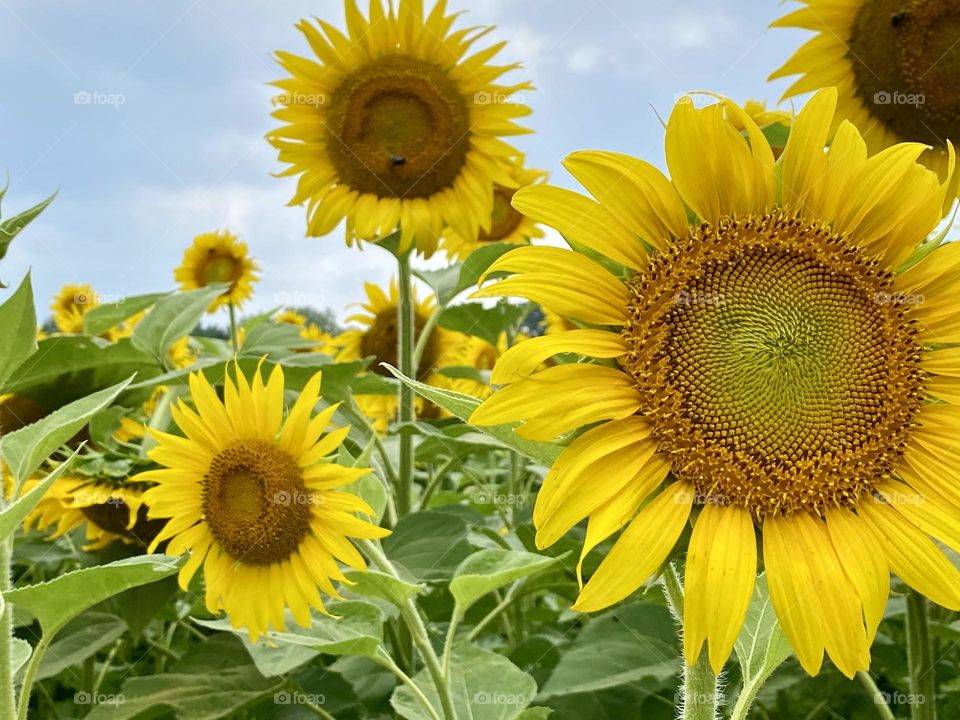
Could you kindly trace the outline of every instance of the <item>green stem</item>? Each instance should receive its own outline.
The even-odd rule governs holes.
[[[374,659],[380,664],[389,670],[408,687],[427,712],[432,720],[441,720],[435,709],[426,696],[413,679],[408,676],[394,661],[386,652],[381,649],[381,653]]]
[[[467,636],[467,640],[471,642],[476,639],[484,629],[506,609],[510,606],[523,582],[517,581],[507,591],[502,600],[485,616],[474,627]]]
[[[232,301],[228,302],[231,338],[233,347],[233,351],[236,355],[239,349],[239,340],[236,316],[236,309],[234,303]]]
[[[885,700],[874,679],[868,672],[861,671],[857,673],[858,678],[868,691],[872,700],[876,705],[879,716],[884,720],[895,720],[895,717],[891,709]]]
[[[682,711],[681,720],[717,720],[718,679],[711,669],[706,653],[702,653],[697,662],[691,667],[682,661],[683,672],[682,691]],[[672,612],[680,627],[682,627],[683,605],[684,599],[681,581],[673,563],[668,563],[663,574],[664,589]]]
[[[452,659],[452,652],[455,639],[456,631],[459,625],[461,618],[456,608],[451,618],[445,640],[442,656],[442,671],[445,682],[449,685],[450,679],[450,670]]]
[[[433,311],[433,312],[421,328],[419,336],[416,341],[413,357],[415,366],[419,367],[421,361],[426,347],[433,330],[438,322],[440,311],[439,307]]]
[[[936,720],[936,697],[935,672],[928,628],[927,602],[924,596],[915,591],[911,590],[907,597],[907,607],[906,618],[908,659],[911,693],[916,701],[911,704],[911,720]]]
[[[414,352],[415,320],[413,302],[412,274],[410,264],[410,252],[398,257],[398,288],[399,292],[398,313],[398,356],[399,370],[404,376],[416,379],[417,373]],[[413,434],[401,431],[399,439],[399,480],[397,496],[397,511],[401,516],[411,511],[414,480],[415,457]],[[405,383],[401,383],[399,389],[398,419],[401,425],[414,422],[416,418],[414,390]]]
[[[12,609],[9,604],[5,604],[0,619],[0,717],[12,718],[15,714],[15,700],[14,675],[11,658],[13,630]],[[12,546],[13,540],[11,536],[0,542],[0,591],[5,593],[11,589]]]
[[[407,627],[433,681],[440,701],[444,720],[457,720],[449,684],[445,679],[440,661],[431,643],[426,626],[412,597],[400,606],[400,615]],[[370,541],[362,540],[357,543],[365,549],[372,562],[382,571],[400,580],[396,570],[377,543]]]
[[[33,683],[41,661],[49,642],[48,638],[52,636],[45,631],[34,650],[26,667],[23,678],[19,699],[17,716],[18,720],[27,720],[28,715],[29,703]]]

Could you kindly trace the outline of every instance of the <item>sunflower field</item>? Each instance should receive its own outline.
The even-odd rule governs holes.
[[[304,235],[295,252],[320,296],[341,277],[361,288],[349,309],[257,297],[273,270],[263,258],[274,242],[231,227],[198,227],[178,244],[166,286],[117,296],[74,275],[51,299],[35,291],[59,271],[54,263],[12,263],[21,247],[39,242],[65,192],[23,202],[14,181],[0,190],[0,462],[0,720],[304,720],[871,720],[960,718],[960,409],[960,246],[951,229],[960,182],[952,131],[960,114],[960,3],[950,0],[804,0],[781,12],[770,33],[805,39],[767,80],[791,79],[780,106],[680,87],[656,128],[628,151],[566,148],[550,173],[530,161],[540,122],[527,98],[537,92],[522,63],[507,61],[480,4],[465,21],[460,0],[326,0],[309,19],[284,18],[288,50],[277,50],[262,148]],[[591,148],[606,144],[605,111],[597,110],[584,133]],[[371,257],[391,272],[386,282],[368,281],[360,262]],[[123,104],[122,96],[80,92],[75,105]],[[580,73],[601,55],[571,54],[565,67]],[[135,241],[109,252],[139,253]]]

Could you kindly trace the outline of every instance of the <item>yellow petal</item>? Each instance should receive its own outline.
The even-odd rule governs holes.
[[[571,353],[594,358],[616,358],[626,353],[627,349],[620,335],[601,330],[579,329],[571,331],[531,338],[508,349],[496,362],[490,378],[491,384],[505,384],[528,377],[546,360],[558,354]]]
[[[693,666],[700,654],[703,642],[707,640],[710,663],[715,673],[719,674],[729,656],[744,621],[753,591],[757,567],[757,544],[755,528],[750,513],[742,508],[707,504],[696,520],[689,545],[686,565],[683,621],[684,631],[684,651],[687,664]]]
[[[625,598],[641,586],[665,561],[684,528],[690,513],[694,494],[692,484],[680,481],[667,488],[647,506],[641,510],[623,533],[579,595],[573,609],[582,612],[591,612],[605,608]]]

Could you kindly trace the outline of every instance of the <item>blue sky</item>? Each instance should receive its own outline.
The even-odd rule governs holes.
[[[0,165],[11,177],[4,214],[26,207],[59,187],[57,201],[17,239],[0,269],[0,278],[15,283],[31,266],[41,317],[57,289],[66,282],[91,282],[105,299],[173,288],[172,271],[194,234],[226,226],[243,236],[261,265],[263,279],[246,311],[263,310],[288,302],[331,307],[344,317],[346,305],[363,299],[363,281],[387,282],[393,267],[383,250],[345,248],[340,230],[321,240],[304,238],[304,209],[286,206],[295,181],[270,176],[281,168],[263,136],[272,125],[269,82],[283,75],[271,56],[279,48],[308,55],[308,48],[293,24],[302,17],[318,16],[342,26],[342,4],[334,0],[90,0],[80,3],[49,0],[0,0]],[[452,9],[468,11],[462,23],[498,25],[495,38],[510,41],[500,58],[525,64],[514,79],[532,78],[538,89],[525,97],[535,111],[527,122],[537,133],[517,140],[532,165],[549,170],[553,183],[573,187],[559,160],[578,149],[607,149],[633,154],[663,167],[662,129],[656,113],[666,117],[680,92],[708,89],[742,100],[754,98],[775,102],[787,84],[764,81],[808,36],[804,32],[766,29],[787,8],[754,0],[448,0]]]

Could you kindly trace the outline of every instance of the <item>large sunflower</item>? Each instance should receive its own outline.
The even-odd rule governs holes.
[[[868,668],[871,642],[887,603],[889,570],[942,606],[960,609],[960,574],[930,536],[960,551],[959,349],[934,349],[960,340],[960,244],[950,244],[907,261],[937,222],[947,185],[917,161],[925,147],[901,144],[871,157],[856,127],[842,122],[828,153],[823,152],[835,111],[836,91],[816,94],[801,111],[778,163],[755,122],[739,106],[724,100],[699,110],[686,98],[677,103],[666,129],[666,158],[672,181],[644,161],[608,152],[575,152],[564,165],[598,200],[554,187],[535,187],[517,193],[515,206],[587,248],[625,266],[620,277],[580,252],[544,246],[511,250],[489,269],[518,273],[477,293],[482,297],[517,295],[546,304],[583,325],[580,329],[531,339],[505,352],[493,371],[492,382],[506,385],[478,408],[470,421],[481,426],[520,422],[519,436],[545,441],[588,427],[569,442],[544,481],[534,512],[538,547],[549,546],[587,517],[584,555],[626,524],[626,528],[582,591],[574,608],[592,612],[625,598],[658,570],[692,519],[686,568],[685,653],[688,664],[697,660],[706,641],[714,670],[722,668],[744,619],[756,578],[758,531],[773,607],[804,669],[817,673],[825,650],[846,676]],[[559,352],[580,354],[583,361],[533,371],[545,358]]]
[[[147,454],[164,468],[141,473],[134,479],[158,483],[144,494],[151,518],[169,519],[152,545],[169,538],[168,554],[191,553],[179,574],[183,589],[203,564],[207,607],[210,613],[227,612],[234,627],[246,627],[253,641],[270,628],[284,630],[284,608],[289,608],[298,624],[310,626],[310,606],[324,611],[318,588],[331,596],[340,597],[330,580],[345,580],[337,561],[365,570],[365,562],[347,538],[380,538],[389,532],[358,518],[355,513],[374,514],[368,504],[352,494],[337,489],[367,474],[369,469],[344,467],[328,459],[348,434],[347,427],[326,432],[337,406],[332,406],[311,417],[319,398],[320,372],[309,381],[284,420],[284,375],[278,364],[264,385],[259,368],[250,383],[240,372],[225,378],[223,402],[201,372],[190,374],[189,383],[195,410],[181,402],[172,407],[173,417],[185,437],[151,431],[159,444]]]
[[[191,290],[217,283],[230,283],[228,289],[214,300],[209,309],[210,314],[228,303],[238,307],[253,294],[252,284],[259,279],[256,272],[259,268],[248,252],[247,245],[239,240],[237,236],[227,231],[201,233],[195,237],[192,244],[185,250],[180,267],[175,268],[174,277],[180,284],[182,290]]]
[[[496,185],[494,189],[494,202],[489,230],[480,229],[479,234],[469,239],[463,237],[452,228],[448,228],[444,233],[441,243],[443,248],[452,260],[462,260],[475,250],[487,243],[501,242],[513,244],[525,244],[534,238],[543,238],[543,232],[535,222],[515,209],[510,202],[518,189],[546,180],[547,172],[524,167],[522,158],[512,167],[511,176],[513,182],[510,186]]]
[[[801,0],[804,6],[775,21],[772,26],[807,29],[818,33],[795,53],[770,79],[801,75],[784,94],[785,99],[824,87],[835,86],[838,90],[838,103],[834,129],[845,118],[859,128],[870,152],[876,152],[897,142],[913,141],[931,146],[920,160],[945,179],[950,161],[947,140],[956,140],[960,129],[960,98],[955,89],[960,66],[957,25],[960,20],[960,6],[949,0]],[[946,196],[944,214],[948,210],[956,194],[956,187]]]
[[[387,292],[373,283],[365,283],[367,302],[360,306],[364,312],[351,315],[347,321],[359,323],[362,327],[345,330],[333,339],[333,344],[340,349],[335,359],[340,363],[373,357],[368,370],[388,378],[394,377],[381,363],[398,367],[398,287],[392,280]],[[419,364],[418,379],[432,385],[444,386],[444,378],[438,372],[439,368],[452,364],[451,353],[456,347],[459,335],[440,328],[434,328],[427,341]],[[354,396],[357,404],[379,432],[385,432],[390,421],[395,417],[397,410],[397,398],[395,394],[358,394]],[[415,329],[417,338],[435,310],[435,298],[431,295],[419,300],[415,290],[413,300]],[[428,418],[437,414],[440,409],[417,398],[419,416]]]
[[[354,0],[345,0],[347,36],[321,19],[315,25],[305,20],[298,25],[316,57],[310,60],[278,50],[277,59],[292,77],[274,83],[283,91],[274,101],[280,106],[272,115],[285,124],[267,135],[279,152],[279,160],[290,165],[282,174],[300,176],[292,204],[307,203],[307,235],[317,237],[328,233],[346,217],[348,242],[378,239],[401,227],[401,251],[415,244],[423,254],[432,254],[445,224],[454,228],[462,237],[471,238],[491,229],[494,184],[511,187],[510,159],[518,153],[500,138],[527,132],[513,121],[530,113],[513,93],[531,88],[529,84],[500,85],[498,79],[517,65],[490,65],[503,42],[466,56],[471,49],[492,28],[451,29],[457,15],[447,13],[445,0],[440,0],[427,15],[420,0],[400,0],[385,10],[380,0],[371,0],[369,17],[362,16]]]

